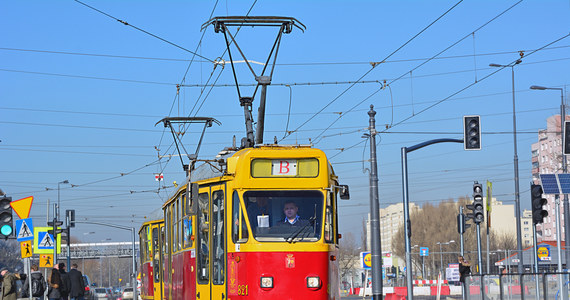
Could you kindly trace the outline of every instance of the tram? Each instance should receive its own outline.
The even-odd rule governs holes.
[[[163,293],[162,274],[163,270],[162,265],[162,244],[164,233],[164,222],[162,210],[157,210],[151,214],[150,220],[142,224],[139,233],[139,239],[141,275],[141,286],[140,295],[142,300],[161,300]]]
[[[323,151],[306,146],[259,145],[254,147],[227,151],[215,161],[206,162],[190,172],[187,182],[162,207],[164,223],[160,220],[146,222],[141,229],[141,255],[143,274],[143,299],[156,299],[160,290],[164,299],[339,299],[338,242],[340,235],[338,231],[337,202],[339,198],[348,199],[348,186],[338,184],[338,179]],[[157,266],[162,263],[161,273]],[[157,254],[158,260],[150,256]]]

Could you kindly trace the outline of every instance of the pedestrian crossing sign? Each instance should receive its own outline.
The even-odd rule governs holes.
[[[27,218],[25,219],[16,220],[16,239],[20,242],[26,241],[34,239],[32,218]]]
[[[40,264],[39,266],[43,268],[52,268],[53,266],[53,254],[41,254],[40,257]]]
[[[54,246],[58,245],[57,246],[57,253],[61,253],[61,234],[57,234],[57,244],[53,236],[46,231],[53,229],[52,227],[35,227],[34,230],[34,244],[35,253],[44,254],[49,254],[54,252]]]
[[[21,247],[21,257],[24,258],[31,257],[32,255],[32,249],[31,240],[29,240],[20,243]]]

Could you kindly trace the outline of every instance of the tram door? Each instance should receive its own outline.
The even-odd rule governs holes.
[[[153,277],[151,280],[149,277],[149,284],[152,279],[153,290],[153,299],[158,300],[162,299],[162,284],[161,286],[162,278],[162,271],[160,255],[161,248],[159,234],[160,230],[163,226],[162,223],[151,224],[152,236],[152,250],[151,252],[153,256],[151,259],[153,270]]]
[[[225,185],[217,185],[200,189],[198,200],[198,227],[200,230],[198,235],[197,264],[197,299],[226,299],[225,286],[226,265],[225,260],[225,230],[224,226],[225,210]]]

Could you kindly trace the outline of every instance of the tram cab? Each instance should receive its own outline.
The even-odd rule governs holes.
[[[348,187],[340,185],[323,151],[305,146],[283,146],[271,145],[245,149],[226,155],[221,161],[220,168],[207,163],[190,174],[190,184],[183,187],[163,207],[165,224],[164,273],[164,299],[259,299],[263,298],[296,299],[339,299],[338,248],[338,232],[337,201],[339,197],[348,198]]]

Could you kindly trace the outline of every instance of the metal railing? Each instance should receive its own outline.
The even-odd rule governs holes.
[[[480,299],[485,300],[520,300],[557,300],[568,299],[570,272],[545,272],[543,273],[504,273],[499,275],[493,274],[484,274],[480,275],[476,274],[466,277],[465,283],[466,287],[464,290],[466,294],[465,300],[476,300]],[[560,287],[560,282],[564,283]]]

